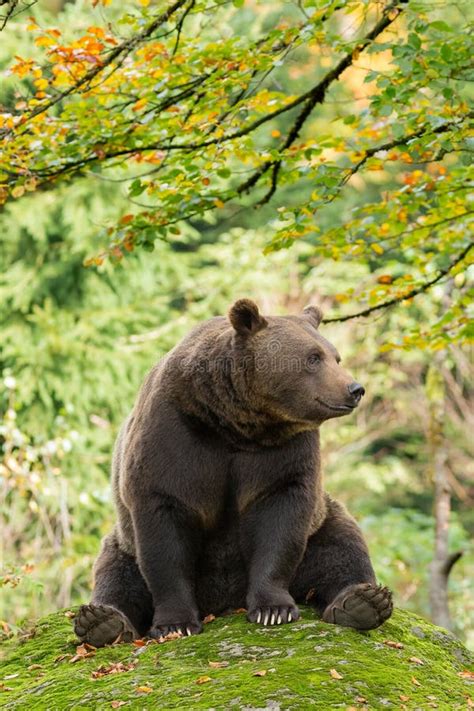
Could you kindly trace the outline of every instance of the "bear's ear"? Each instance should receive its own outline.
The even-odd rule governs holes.
[[[229,312],[229,319],[232,325],[237,332],[242,335],[249,335],[257,332],[267,326],[267,321],[260,314],[257,305],[252,301],[248,299],[240,299],[234,303]]]
[[[317,307],[309,305],[304,308],[303,312],[303,316],[317,329],[319,326],[323,318],[323,314],[321,310]]]

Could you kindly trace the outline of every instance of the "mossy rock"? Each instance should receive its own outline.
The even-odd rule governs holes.
[[[274,711],[305,709],[467,709],[474,691],[468,670],[472,668],[472,657],[459,641],[447,632],[410,613],[399,611],[382,628],[364,633],[323,623],[306,607],[299,622],[275,628],[249,625],[242,614],[217,619],[205,625],[203,635],[159,643],[150,642],[145,646],[121,644],[91,652],[91,656],[73,661],[77,646],[67,614],[59,612],[44,619],[23,637],[9,640],[2,645],[0,707],[10,709],[78,710],[124,708],[145,710],[160,709],[270,709]],[[113,667],[124,671],[99,675]]]

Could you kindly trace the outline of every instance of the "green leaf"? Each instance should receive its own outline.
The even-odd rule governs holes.
[[[441,56],[446,62],[450,62],[453,56],[451,47],[449,45],[445,44],[441,46],[440,54]]]
[[[440,20],[432,21],[429,25],[430,28],[437,30],[441,32],[452,32],[453,28],[444,21]]]

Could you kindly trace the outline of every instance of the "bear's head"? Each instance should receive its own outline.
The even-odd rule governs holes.
[[[359,403],[365,391],[341,366],[340,357],[335,347],[319,334],[318,328],[322,319],[322,312],[314,306],[307,306],[300,316],[265,317],[260,314],[257,305],[249,299],[240,299],[229,310],[229,319],[233,329],[232,341],[236,367],[243,373],[242,386],[248,389],[248,394],[258,406],[287,422],[299,423],[304,428],[318,426],[325,420],[351,413]]]

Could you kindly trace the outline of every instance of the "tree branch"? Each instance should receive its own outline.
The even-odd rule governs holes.
[[[453,553],[448,556],[441,568],[441,573],[447,580],[450,574],[452,569],[456,563],[462,556],[464,553],[464,551],[460,550]]]
[[[316,105],[323,103],[328,89],[353,62],[354,52],[346,54],[333,69],[328,72],[322,80],[308,91],[287,105],[261,118],[249,125],[230,135],[197,144],[196,148],[224,142],[239,137],[243,137],[268,121],[302,104],[303,106],[287,136],[280,146],[280,151],[287,150],[294,142],[298,136],[304,124],[312,112]],[[392,4],[386,7],[382,17],[358,45],[358,52],[362,51],[394,21],[402,11],[401,4],[406,4],[407,0],[396,0]],[[251,177],[237,188],[238,194],[249,191],[272,166],[281,162],[281,160],[273,160],[264,162],[254,173]],[[278,167],[272,176],[272,184],[267,195],[262,199],[267,203],[277,189]]]
[[[37,0],[31,0],[29,3],[25,0],[0,0],[0,5],[6,5],[5,14],[0,16],[0,32],[4,30],[8,22],[14,17],[22,12],[26,11],[35,4],[36,4]]]
[[[91,81],[116,59],[131,52],[142,42],[150,37],[156,29],[169,20],[178,9],[186,4],[188,0],[176,0],[167,10],[156,18],[150,23],[140,32],[126,40],[110,51],[108,57],[100,64],[95,66],[88,71],[70,87],[45,103],[39,105],[27,115],[21,125],[22,127],[33,118],[47,111],[52,107],[72,94]],[[15,129],[9,129],[8,133],[12,133]]]
[[[410,299],[419,294],[427,291],[435,284],[452,271],[453,268],[463,260],[474,246],[474,242],[471,242],[447,267],[439,271],[436,277],[415,288],[403,295],[391,299],[374,306],[355,313],[339,317],[327,318],[323,319],[323,323],[344,322],[355,318],[364,317],[379,310],[391,307],[399,303]]]
[[[323,101],[328,87],[335,81],[339,79],[341,75],[353,62],[353,52],[346,55],[333,69],[328,72],[322,80],[306,92],[284,106],[269,113],[233,133],[194,144],[181,144],[176,147],[186,150],[194,150],[230,141],[247,135],[269,121],[303,104],[303,107],[281,148],[283,150],[293,143],[306,120],[314,107]],[[363,39],[358,43],[358,52],[362,51],[389,26],[394,22],[403,11],[402,5],[407,4],[408,0],[396,0],[385,8],[381,19]]]
[[[416,131],[400,138],[394,139],[378,146],[375,146],[366,150],[363,157],[353,166],[349,170],[340,182],[341,187],[347,183],[351,177],[357,173],[365,164],[370,158],[380,152],[389,150],[406,144],[416,139],[434,134],[438,134],[443,133],[460,124],[466,119],[470,119],[474,118],[474,111],[470,111],[461,119],[447,122],[437,127],[433,127],[426,124]]]

